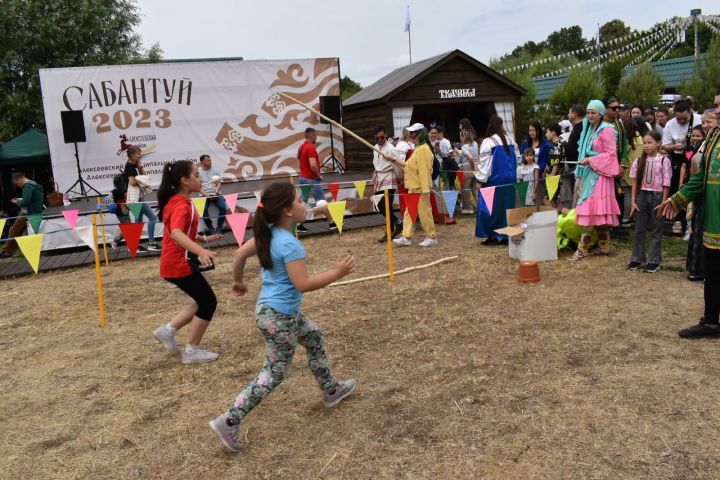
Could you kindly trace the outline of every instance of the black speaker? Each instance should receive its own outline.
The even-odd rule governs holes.
[[[64,139],[64,143],[81,143],[86,142],[86,138],[83,114],[83,111],[61,111],[61,117]]]
[[[334,121],[340,123],[341,121],[341,105],[339,96],[319,96],[320,104],[320,112]],[[321,123],[325,124],[330,123],[321,118]]]

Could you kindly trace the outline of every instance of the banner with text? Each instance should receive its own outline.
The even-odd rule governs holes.
[[[214,168],[230,180],[269,178],[273,176],[298,175],[297,149],[304,140],[304,132],[307,127],[314,127],[318,132],[317,150],[322,162],[333,154],[345,165],[342,132],[334,129],[334,153],[330,147],[330,128],[305,108],[280,96],[278,92],[285,93],[319,110],[320,96],[339,96],[339,65],[337,57],[316,59],[259,61],[220,61],[46,69],[40,69],[40,81],[54,178],[63,192],[77,180],[74,144],[65,144],[60,111],[82,110],[87,142],[78,144],[80,167],[84,181],[104,193],[112,189],[112,177],[125,167],[127,147],[137,144],[142,150],[142,163],[154,189],[159,185],[163,164],[180,159],[197,160],[202,153],[211,155]]]

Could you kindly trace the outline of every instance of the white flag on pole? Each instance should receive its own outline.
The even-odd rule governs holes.
[[[406,11],[405,27],[404,30],[405,32],[409,32],[410,30],[411,21],[410,12],[410,7],[408,4]]]

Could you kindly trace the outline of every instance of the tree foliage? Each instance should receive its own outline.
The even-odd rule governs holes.
[[[549,98],[548,103],[555,109],[555,113],[560,115],[566,113],[572,105],[577,103],[585,105],[592,99],[602,99],[604,90],[598,77],[597,71],[593,71],[588,67],[582,67],[576,69],[571,72],[565,84],[557,87],[552,93]]]
[[[519,132],[526,132],[528,127],[529,121],[536,117],[535,109],[536,99],[536,87],[534,82],[528,74],[515,72],[508,75],[508,78],[527,90],[527,93],[520,99],[520,121],[517,126]]]
[[[346,75],[341,78],[340,82],[340,86],[342,94],[342,100],[349,98],[364,88],[360,84],[356,82],[351,79]]]
[[[136,63],[159,61],[163,52],[157,44],[145,51],[142,46],[141,37],[134,31],[141,19],[135,0],[3,0],[0,3],[0,116],[0,139],[9,139],[33,125],[42,129],[44,125],[38,70],[44,68]]]
[[[664,81],[658,72],[648,64],[644,63],[637,67],[633,73],[625,78],[621,81],[617,91],[617,97],[621,99],[625,103],[636,105],[650,106],[658,103],[660,95],[664,87]]]
[[[698,58],[695,67],[695,73],[689,81],[682,82],[681,90],[684,94],[691,95],[695,100],[696,106],[700,108],[708,108],[712,106],[715,94],[720,87],[720,35],[715,35],[710,44],[707,54]]]

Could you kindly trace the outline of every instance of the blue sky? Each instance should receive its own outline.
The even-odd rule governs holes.
[[[431,1],[427,0],[400,1],[390,0],[337,1],[253,0],[175,0],[171,2],[156,0],[138,0],[143,21],[139,29],[146,47],[158,41],[168,58],[242,57],[248,59],[281,59],[327,57],[340,57],[341,75],[346,75],[366,86],[397,67],[408,64],[408,38],[404,28],[406,6],[410,3],[412,24],[412,54],[415,61],[458,48],[483,62],[506,53],[528,40],[540,41],[553,31],[576,24],[580,25],[586,38],[594,35],[597,25],[618,17],[634,28],[644,29],[673,16],[688,16],[691,8],[701,8],[704,14],[720,14],[720,4],[715,0],[693,0],[685,5],[678,1],[656,0],[649,2],[623,0],[546,2],[524,0],[471,2],[458,0]]]

